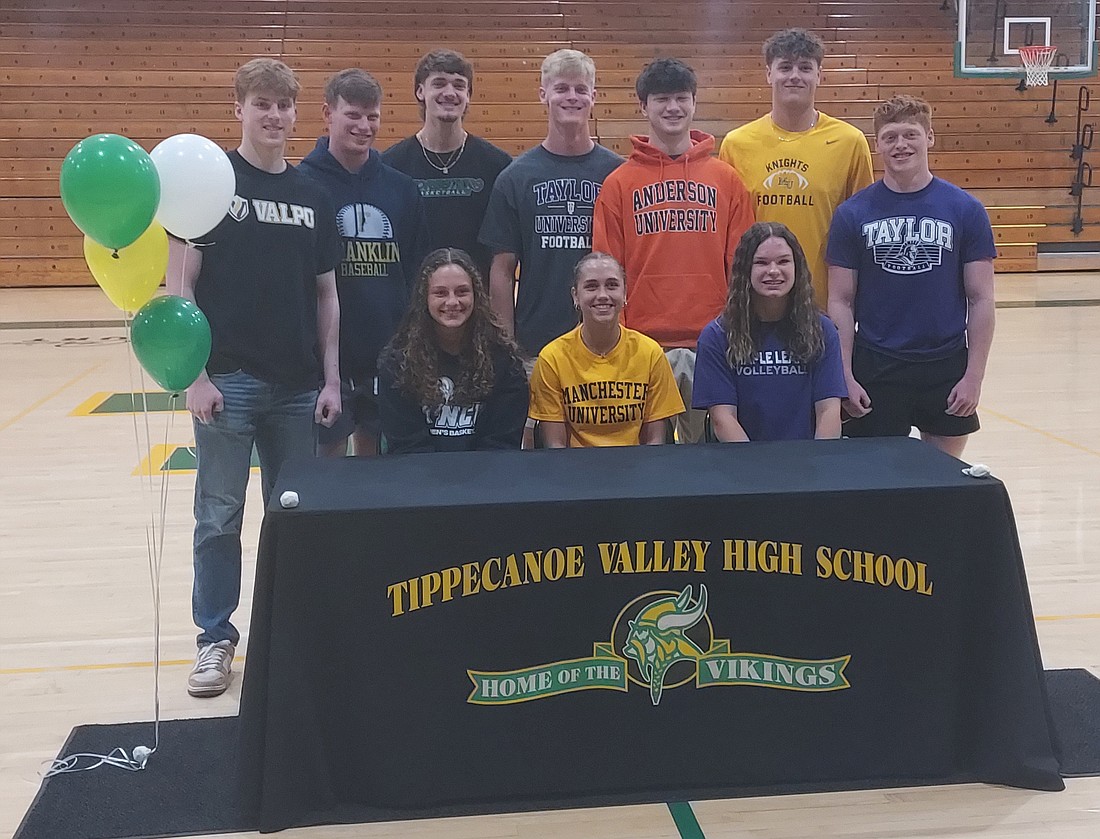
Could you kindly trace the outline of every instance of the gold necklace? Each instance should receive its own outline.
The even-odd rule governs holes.
[[[445,175],[449,174],[449,170],[456,164],[462,155],[469,135],[464,132],[463,141],[459,148],[449,153],[448,157],[444,159],[443,154],[432,151],[430,154],[434,155],[438,158],[438,162],[432,160],[429,156],[429,152],[419,134],[417,134],[417,138],[426,162],[435,169]]]
[[[583,322],[579,333],[582,343],[586,349],[594,355],[600,358],[605,358],[618,347],[622,334],[622,330],[620,325],[616,323],[617,331],[616,336],[609,349],[604,352],[597,351],[589,342],[585,335]]]
[[[781,142],[793,142],[801,138],[799,137],[787,137],[780,134],[780,131],[787,131],[778,126],[775,122],[773,118],[769,115],[775,136]],[[803,131],[799,132],[788,132],[801,135],[811,130],[816,126],[820,113],[815,110],[813,118],[809,127]]]

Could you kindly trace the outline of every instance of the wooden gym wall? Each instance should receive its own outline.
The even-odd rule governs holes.
[[[795,24],[814,30],[827,41],[826,78],[818,96],[821,109],[869,131],[873,103],[900,91],[925,96],[935,107],[933,170],[977,194],[990,210],[999,246],[998,270],[1035,270],[1038,242],[1073,241],[1069,187],[1077,84],[1063,85],[1060,122],[1048,126],[1049,88],[1018,93],[1011,82],[955,79],[952,70],[955,17],[936,0],[761,2],[754,0],[686,0],[664,3],[617,0],[476,0],[463,4],[430,0],[93,0],[6,0],[0,17],[0,286],[91,285],[78,232],[66,216],[59,200],[58,172],[63,157],[79,139],[100,132],[121,133],[150,149],[164,137],[183,132],[204,134],[230,150],[240,133],[232,112],[232,77],[237,66],[255,55],[281,57],[299,72],[303,87],[290,154],[295,160],[309,151],[321,127],[321,91],[328,74],[348,66],[362,66],[378,77],[385,91],[381,148],[413,132],[421,125],[412,92],[412,70],[419,55],[438,44],[466,53],[476,66],[475,92],[467,127],[515,154],[543,138],[546,118],[537,98],[538,69],[545,54],[564,45],[587,51],[597,62],[599,96],[593,114],[593,133],[610,148],[626,153],[629,135],[646,131],[633,94],[633,80],[649,58],[670,54],[689,61],[701,77],[696,126],[717,136],[767,111],[771,95],[764,82],[760,43],[776,29]],[[1100,219],[1100,199],[1087,196],[1085,239]]]

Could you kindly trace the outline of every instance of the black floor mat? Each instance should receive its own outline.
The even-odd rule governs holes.
[[[131,772],[109,767],[57,776],[45,781],[13,839],[145,839],[254,830],[237,807],[235,752],[237,741],[237,717],[164,721],[161,726],[161,751],[151,758],[145,771]],[[1054,722],[1063,750],[1063,776],[1100,775],[1100,680],[1083,669],[1047,671],[1047,681]],[[81,752],[104,754],[119,745],[131,751],[134,745],[151,742],[152,726],[149,722],[118,725],[88,725],[75,728],[59,754],[65,756]],[[774,793],[816,791],[800,785],[798,789],[775,789]],[[817,791],[832,791],[836,784]],[[452,812],[433,815],[456,815]]]

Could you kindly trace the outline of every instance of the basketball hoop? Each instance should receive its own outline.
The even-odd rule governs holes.
[[[1031,86],[1045,86],[1049,84],[1048,75],[1049,71],[1052,66],[1057,50],[1056,46],[1033,45],[1019,47],[1019,53],[1026,72],[1026,85]]]

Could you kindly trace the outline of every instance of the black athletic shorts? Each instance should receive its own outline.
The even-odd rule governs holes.
[[[344,379],[341,383],[341,393],[342,413],[332,428],[327,428],[322,425],[318,425],[318,440],[321,445],[334,444],[346,439],[356,430],[366,431],[376,436],[380,433],[380,424],[376,392],[376,377],[370,377],[363,380]]]
[[[854,348],[852,366],[854,377],[869,394],[872,410],[864,417],[846,419],[843,425],[843,435],[852,437],[907,436],[914,426],[923,432],[946,437],[964,436],[978,430],[980,426],[977,414],[966,417],[951,416],[945,413],[949,394],[966,371],[968,355],[965,347],[945,359],[917,362],[897,359],[857,344]]]

